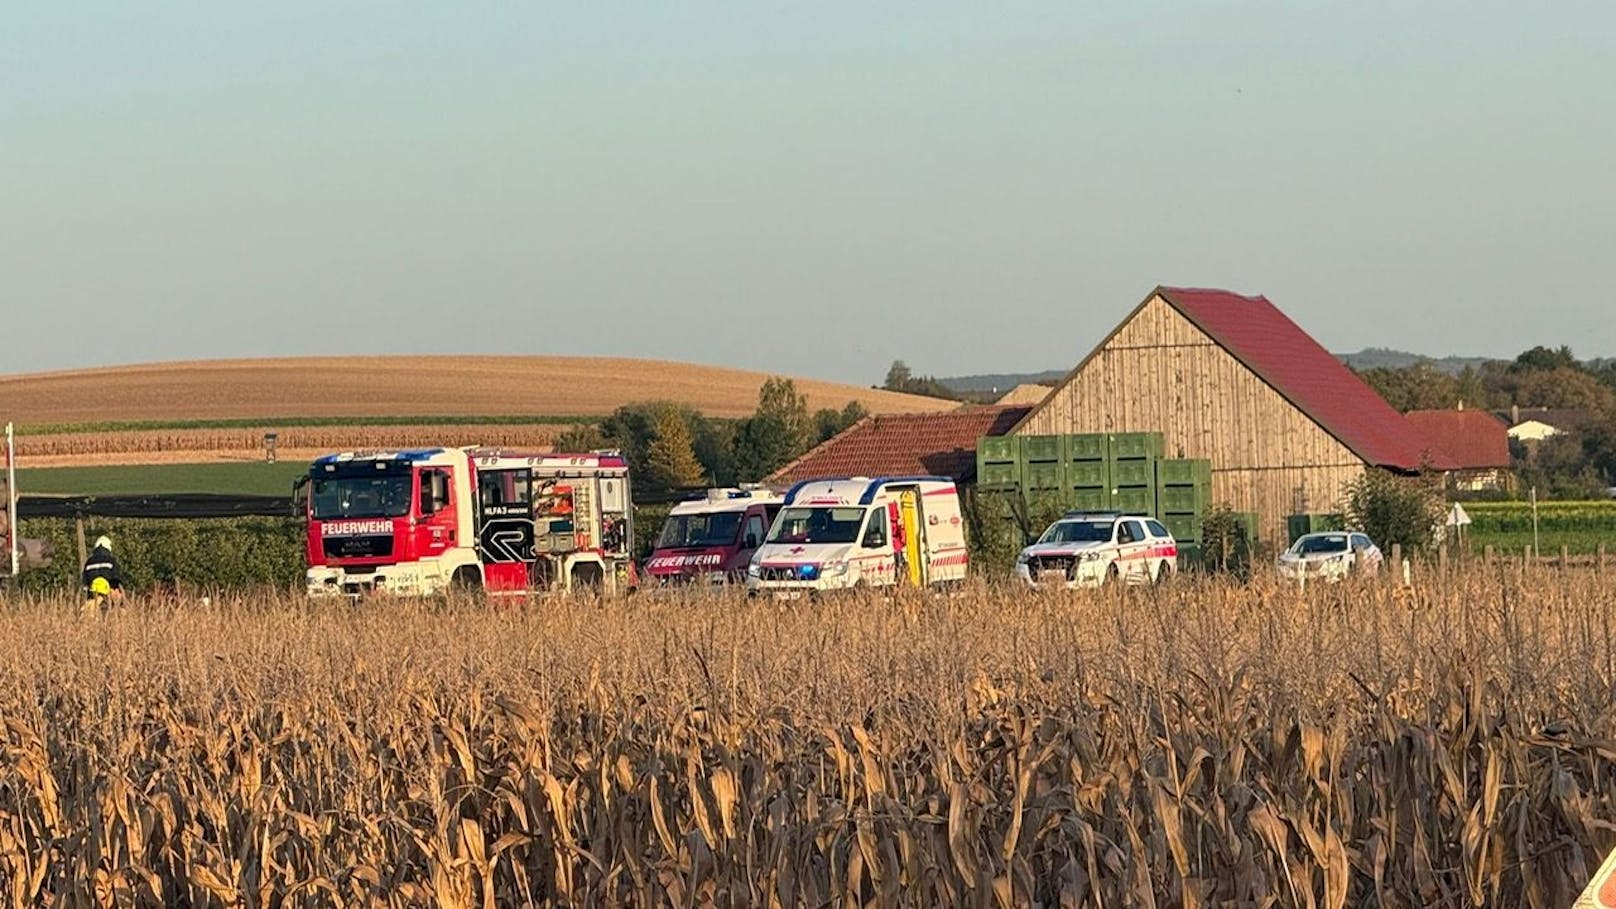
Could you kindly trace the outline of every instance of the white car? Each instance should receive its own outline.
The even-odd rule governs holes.
[[[1072,587],[1097,587],[1112,583],[1156,583],[1168,580],[1177,568],[1177,544],[1167,528],[1148,516],[1101,512],[1070,512],[1049,526],[1037,542],[1023,549],[1017,558],[1016,573],[1021,580],[1034,587],[1050,584]]]
[[[1333,582],[1340,581],[1355,570],[1370,574],[1377,572],[1383,560],[1381,551],[1368,536],[1360,532],[1338,531],[1312,533],[1301,536],[1284,552],[1276,558],[1276,568],[1282,577],[1295,580],[1316,579]]]

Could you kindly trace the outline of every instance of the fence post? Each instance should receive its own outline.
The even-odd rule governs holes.
[[[1437,558],[1438,575],[1445,579],[1448,572],[1449,558],[1447,545],[1444,544],[1438,547]]]
[[[1560,555],[1559,567],[1563,570],[1567,569],[1569,566],[1569,549],[1568,545],[1562,545]]]
[[[88,553],[86,544],[84,524],[82,514],[75,514],[75,525],[77,545],[79,557],[79,566],[84,565],[87,560]]]
[[[1533,547],[1530,544],[1524,547],[1523,568],[1523,574],[1530,572],[1535,554]]]
[[[1603,576],[1605,572],[1606,560],[1606,543],[1600,542],[1597,547],[1596,570],[1598,575]]]

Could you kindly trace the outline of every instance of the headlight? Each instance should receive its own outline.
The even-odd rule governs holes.
[[[760,577],[761,569],[759,562],[750,562],[747,569],[747,573],[749,577],[756,578]]]
[[[823,563],[821,567],[821,574],[824,576],[841,576],[847,574],[849,567],[849,563],[845,560],[836,560]]]
[[[1090,562],[1099,560],[1103,557],[1103,553],[1091,551],[1079,553],[1078,560],[1082,562]]]
[[[1018,555],[1015,562],[1019,565],[1024,565],[1028,563],[1030,559],[1030,554],[1028,550],[1022,550]]]

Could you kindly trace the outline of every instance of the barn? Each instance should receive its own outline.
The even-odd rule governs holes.
[[[1212,502],[1259,515],[1263,537],[1283,540],[1287,514],[1338,511],[1343,485],[1372,466],[1410,475],[1424,468],[1446,470],[1453,466],[1386,402],[1267,299],[1211,289],[1158,287],[1010,431],[1014,434],[1038,435],[1158,431],[1164,434],[1168,458],[1209,458],[1212,466]]]

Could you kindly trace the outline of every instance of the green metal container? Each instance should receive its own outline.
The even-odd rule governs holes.
[[[1109,462],[1104,461],[1068,461],[1067,466],[1068,483],[1075,487],[1100,487],[1109,488],[1113,485]]]
[[[1203,566],[1204,560],[1202,548],[1198,543],[1187,543],[1180,542],[1178,546],[1177,567],[1179,571],[1187,571],[1200,570]]]
[[[1110,463],[1111,485],[1116,488],[1127,487],[1154,487],[1156,483],[1155,462],[1150,460],[1125,460]]]
[[[1067,458],[1073,461],[1104,461],[1110,458],[1109,438],[1106,434],[1092,433],[1090,434],[1079,434],[1067,436]]]
[[[1113,490],[1112,495],[1112,507],[1121,510],[1126,513],[1133,514],[1153,515],[1155,502],[1154,489],[1147,487],[1120,487]]]
[[[1159,432],[1135,432],[1133,433],[1113,433],[1108,436],[1109,458],[1114,461],[1149,459],[1158,459],[1164,456],[1165,448],[1164,435]]]
[[[1113,509],[1111,490],[1105,487],[1082,487],[1073,489],[1070,500],[1073,509],[1096,511]]]
[[[1021,451],[1022,436],[989,436],[978,439],[977,449],[979,462],[1018,462],[1022,460]]]
[[[1287,516],[1287,525],[1289,542],[1294,543],[1297,538],[1309,533],[1345,530],[1343,518],[1340,514],[1301,514]]]
[[[1014,462],[1006,463],[979,463],[977,469],[977,484],[979,488],[986,490],[1009,491],[1018,489],[1022,480],[1020,464]]]
[[[1021,483],[1023,489],[1029,491],[1038,490],[1061,491],[1067,488],[1065,464],[1059,460],[1051,462],[1026,462],[1022,464]]]
[[[1234,516],[1238,525],[1244,534],[1248,542],[1255,543],[1260,539],[1258,530],[1260,523],[1258,514],[1254,512],[1235,512]]]
[[[1207,459],[1162,459],[1157,462],[1157,482],[1163,486],[1196,486],[1211,487],[1211,462]]]
[[[1202,517],[1198,515],[1164,515],[1157,518],[1168,530],[1179,543],[1192,542],[1198,544],[1202,537]]]
[[[1065,460],[1066,437],[1058,435],[1029,435],[1021,437],[1021,459],[1026,462],[1051,462]]]
[[[1158,507],[1162,514],[1202,514],[1207,511],[1210,503],[1210,491],[1208,487],[1196,486],[1169,486],[1159,488],[1157,493]]]

